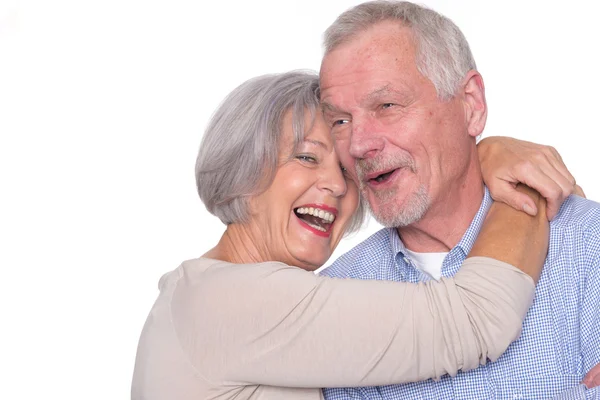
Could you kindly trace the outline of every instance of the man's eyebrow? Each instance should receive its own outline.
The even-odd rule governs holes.
[[[388,84],[384,86],[374,90],[369,93],[363,98],[363,102],[368,102],[381,96],[381,95],[394,94],[398,94],[399,92],[392,89],[390,84]]]
[[[340,110],[336,107],[328,103],[324,102],[321,103],[321,108],[324,113],[342,113],[344,112]]]
[[[385,85],[372,91],[364,96],[361,103],[368,103],[373,101],[377,99],[382,96],[393,94],[398,95],[402,95],[401,91],[394,90],[389,83]],[[320,106],[323,113],[344,114],[348,114],[348,113],[335,107],[335,106],[324,101],[322,101]]]

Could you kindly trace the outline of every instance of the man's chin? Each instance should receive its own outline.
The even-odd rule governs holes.
[[[421,216],[402,213],[397,214],[393,215],[389,214],[383,214],[373,215],[376,221],[383,226],[387,228],[402,228],[413,224],[417,222],[421,219]]]
[[[377,222],[386,227],[391,228],[401,228],[415,223],[419,221],[423,218],[429,207],[429,202],[427,197],[423,190],[413,194],[401,204],[381,202],[375,203],[375,207],[371,207],[372,202],[368,202],[369,210]]]

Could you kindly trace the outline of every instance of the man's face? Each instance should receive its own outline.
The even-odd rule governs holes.
[[[410,30],[396,22],[385,21],[359,34],[349,42],[341,45],[324,58],[321,68],[321,98],[326,119],[336,139],[336,146],[341,162],[357,180],[375,218],[385,226],[395,227],[406,226],[421,219],[443,201],[448,190],[455,190],[463,183],[475,139],[467,133],[466,112],[462,96],[458,95],[448,101],[439,101],[434,85],[418,71],[415,59],[415,49]]]

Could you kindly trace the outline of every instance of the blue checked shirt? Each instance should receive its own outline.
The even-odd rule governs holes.
[[[541,399],[600,399],[600,389],[587,390],[580,382],[588,371],[600,361],[600,204],[572,195],[563,204],[559,214],[551,223],[549,253],[536,290],[536,297],[524,323],[521,335],[497,361],[467,372],[460,372],[454,377],[446,376],[436,383],[432,380],[407,384],[375,387],[324,389],[326,400],[353,399]],[[395,229],[383,229],[341,257],[321,274],[326,276],[414,282],[427,281],[429,277],[414,267],[404,253],[405,248]],[[447,255],[442,266],[442,276],[449,277],[457,272],[476,239],[492,201],[487,188],[481,207],[462,239]]]

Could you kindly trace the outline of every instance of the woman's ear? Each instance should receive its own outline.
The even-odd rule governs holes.
[[[246,206],[247,204],[248,217],[250,217],[254,216],[258,214],[258,200],[256,195],[252,195],[245,198]]]

